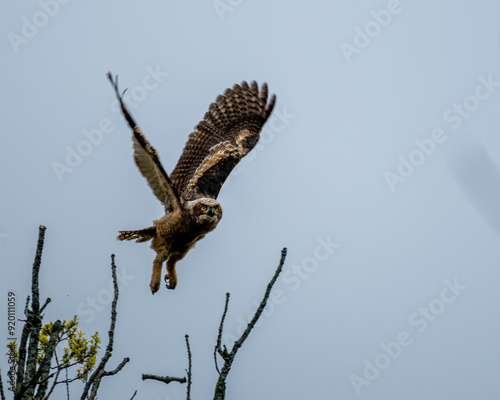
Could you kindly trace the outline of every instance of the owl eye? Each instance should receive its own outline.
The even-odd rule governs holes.
[[[219,206],[215,206],[214,209],[215,212],[218,212],[219,210]]]
[[[205,205],[201,205],[200,210],[202,211],[206,211],[207,210],[207,206]]]

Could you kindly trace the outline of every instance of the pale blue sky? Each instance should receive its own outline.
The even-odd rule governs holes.
[[[46,312],[46,321],[80,315],[81,327],[89,335],[98,329],[105,337],[109,320],[110,254],[115,254],[122,287],[112,369],[127,355],[132,360],[118,376],[104,380],[99,398],[130,398],[136,389],[140,400],[184,399],[185,386],[141,381],[141,373],[182,375],[187,364],[183,335],[190,334],[193,357],[193,399],[211,398],[216,378],[212,354],[226,291],[232,294],[226,325],[227,340],[236,335],[254,309],[277,265],[281,248],[287,246],[290,255],[261,326],[253,332],[239,353],[228,380],[227,399],[472,399],[498,400],[500,343],[499,303],[500,165],[500,4],[492,1],[320,1],[316,2],[220,0],[118,2],[43,0],[30,3],[10,2],[1,13],[0,107],[3,125],[0,150],[0,256],[2,272],[0,295],[6,300],[9,289],[17,292],[19,315],[27,295],[39,224],[47,226],[41,281],[41,294],[53,300]],[[178,264],[179,284],[174,292],[163,288],[153,297],[148,286],[154,253],[147,244],[116,242],[117,230],[147,227],[163,210],[133,163],[130,132],[116,108],[113,92],[104,74],[109,71],[119,75],[121,88],[129,87],[131,111],[160,155],[167,172],[172,170],[189,134],[218,94],[241,80],[266,81],[278,100],[258,147],[243,161],[219,193],[224,215],[220,225]],[[0,310],[0,322],[6,343],[6,309]]]

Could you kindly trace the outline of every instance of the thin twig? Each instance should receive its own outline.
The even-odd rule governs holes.
[[[114,296],[111,307],[111,319],[110,328],[108,332],[108,344],[105,353],[98,366],[86,383],[80,400],[90,399],[88,400],[94,400],[103,377],[113,375],[120,371],[130,359],[126,357],[113,371],[105,371],[106,364],[112,354],[114,341],[114,335],[117,313],[116,309],[119,293],[116,271],[115,258],[114,254],[111,255],[111,265],[114,290]]]
[[[239,339],[234,343],[229,354],[225,346],[224,349],[221,348],[219,339],[222,335],[222,328],[219,329],[219,334],[216,347],[218,352],[224,360],[224,364],[222,369],[219,373],[219,377],[215,387],[214,400],[222,400],[225,398],[226,384],[226,380],[237,352],[244,342],[254,327],[261,315],[267,303],[271,291],[278,277],[282,270],[285,260],[287,252],[286,248],[283,248],[281,252],[281,256],[279,264],[273,277],[268,285],[262,301],[261,302],[252,319]],[[221,327],[222,327],[227,307],[228,299],[228,295],[226,298],[226,305],[221,323]]]
[[[188,368],[189,368],[187,372],[188,378],[184,377],[180,378],[178,377],[164,376],[160,376],[151,374],[142,374],[142,380],[154,380],[162,382],[168,384],[172,382],[184,383],[188,382],[187,395],[187,399],[190,400],[191,371],[191,353],[189,345],[188,335],[185,336],[188,354]]]
[[[42,306],[40,310],[40,313],[42,313],[46,306],[51,302],[51,298],[47,298],[45,302]]]
[[[43,400],[47,400],[51,395],[56,386],[59,382],[57,381],[61,370],[59,361],[57,353],[57,348],[54,352],[54,356],[56,363],[56,367],[52,367],[57,369],[57,371],[55,374],[55,376],[51,387],[47,394],[45,396]],[[67,368],[66,370],[66,376],[67,374]]]
[[[163,382],[166,384],[168,384],[172,382],[186,383],[186,378],[184,377],[180,378],[176,377],[165,376],[161,376],[149,374],[142,374],[142,380],[154,380],[158,381]]]
[[[24,312],[25,316],[28,317],[29,310],[29,306],[30,296],[28,295],[26,300]]]
[[[65,371],[66,377],[66,386],[67,396],[67,400],[70,400],[69,382],[68,377],[68,369],[67,367]]]
[[[114,375],[120,371],[125,365],[127,363],[131,360],[129,359],[131,358],[125,357],[122,361],[114,370],[110,371],[105,371],[103,372],[103,376],[110,376]]]
[[[187,349],[188,357],[188,370],[186,370],[187,378],[185,377],[180,378],[178,377],[165,376],[161,376],[150,374],[142,374],[142,380],[154,380],[162,382],[168,384],[172,382],[185,383],[187,382],[187,400],[190,400],[191,380],[192,362],[192,358],[189,341],[189,336],[185,334],[185,340]]]
[[[135,397],[137,393],[137,390],[136,390],[130,400],[133,400]]]
[[[189,342],[189,337],[186,333],[185,338],[188,356],[188,370],[186,371],[187,375],[187,395],[186,400],[190,400],[191,381],[192,361],[191,352]]]
[[[250,322],[240,338],[235,342],[231,351],[231,355],[235,355],[237,351],[241,346],[248,336],[253,328],[260,317],[266,305],[271,291],[278,277],[281,272],[286,256],[287,248],[283,248],[281,253],[281,257],[279,265],[272,279],[269,283],[266,290],[264,297],[251,322]]]
[[[230,293],[226,293],[226,297],[224,309],[221,319],[219,327],[216,345],[214,351],[214,357],[215,367],[220,376],[220,371],[218,367],[217,358],[217,353],[219,353],[223,358],[224,360],[228,355],[228,353],[226,348],[225,345],[223,350],[221,347],[221,342],[222,338],[223,326],[226,316],[228,309],[228,305],[230,297]]]

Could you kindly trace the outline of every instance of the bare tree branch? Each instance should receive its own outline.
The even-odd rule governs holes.
[[[149,374],[142,374],[142,380],[154,380],[158,381],[163,382],[166,384],[168,384],[172,382],[186,383],[186,379],[185,377],[179,378],[180,377],[161,376]]]
[[[26,364],[25,381],[32,382],[32,378],[36,372],[38,350],[39,336],[42,324],[42,321],[40,312],[39,289],[39,272],[41,264],[45,233],[46,227],[42,225],[39,228],[39,235],[36,253],[32,271],[32,287],[31,308],[28,312],[28,321],[31,327],[29,335],[29,339],[28,354]],[[34,396],[34,387],[26,387],[26,396]]]
[[[186,370],[187,376],[187,395],[186,400],[190,400],[190,394],[191,386],[192,380],[191,382],[192,361],[191,352],[189,342],[189,335],[185,335],[188,357],[188,370]]]
[[[48,297],[40,308],[39,276],[46,228],[40,224],[36,253],[32,271],[32,282],[31,295],[27,297],[24,312],[26,317],[19,344],[17,365],[15,370],[16,380],[14,391],[14,400],[47,400],[52,393],[55,386],[60,383],[66,383],[67,395],[69,400],[69,388],[68,384],[79,378],[68,379],[67,369],[79,363],[69,363],[62,368],[57,356],[56,349],[61,340],[70,339],[66,334],[61,334],[63,325],[59,319],[53,323],[47,342],[44,342],[43,351],[44,353],[40,360],[40,336],[42,329],[42,312],[51,301]],[[114,255],[112,255],[112,269],[114,288],[114,296],[111,313],[111,325],[108,333],[109,341],[105,354],[96,370],[85,386],[82,399],[95,399],[102,377],[114,375],[120,371],[130,359],[126,357],[113,371],[106,371],[105,366],[111,355],[113,348],[113,343],[116,320],[116,309],[118,297],[118,287]],[[66,380],[58,382],[58,378],[61,368],[66,369]],[[3,386],[0,375],[0,399],[4,400]],[[56,367],[50,366],[53,358],[56,362]],[[49,391],[49,382],[53,377],[54,380]],[[50,372],[55,369],[55,373]]]
[[[42,253],[43,251],[45,233],[46,227],[40,224],[39,229],[39,236],[37,245],[37,249],[36,253],[32,271],[32,311],[35,313],[39,311],[39,271],[41,264]]]
[[[219,353],[224,360],[225,360],[229,355],[225,346],[222,350],[221,343],[223,330],[223,326],[226,316],[228,309],[228,305],[230,297],[230,293],[226,293],[226,299],[223,314],[221,318],[221,320],[218,332],[217,342],[214,351],[214,357],[215,365],[216,369],[220,376],[220,371],[218,367],[217,360],[217,353]]]
[[[46,226],[40,225],[36,253],[32,271],[32,282],[31,311],[28,308],[30,297],[28,296],[25,309],[27,319],[23,328],[20,344],[16,386],[14,400],[20,400],[28,398],[33,398],[36,384],[41,372],[36,370],[38,353],[38,345],[42,319],[41,314],[39,298],[39,273],[44,243]],[[37,375],[36,379],[33,378]]]
[[[20,393],[24,382],[24,368],[26,361],[26,357],[27,353],[26,348],[27,342],[30,332],[31,327],[29,321],[26,321],[21,336],[18,357],[16,384],[15,395],[14,400],[20,399],[22,398],[17,396],[17,393]]]
[[[6,400],[3,387],[3,382],[1,374],[1,369],[0,371],[0,399],[2,400]]]
[[[56,381],[60,371],[60,365],[57,358],[56,349],[63,324],[59,320],[53,323],[47,344],[43,348],[44,352],[43,357],[38,364],[40,335],[42,327],[42,312],[51,301],[48,297],[40,307],[39,274],[44,243],[45,227],[41,225],[39,229],[38,243],[32,273],[32,281],[31,296],[27,296],[25,310],[26,320],[21,334],[16,375],[17,379],[16,386],[14,390],[14,400],[47,400],[58,383],[66,383],[67,395],[69,400],[69,388],[68,384],[78,378],[69,380],[67,376],[67,367],[75,365],[65,365],[66,371],[66,381]],[[222,343],[224,324],[228,311],[230,294],[226,293],[225,304],[219,327],[214,354],[215,367],[219,375],[214,392],[214,400],[224,400],[226,389],[226,380],[238,351],[254,328],[265,308],[272,289],[282,270],[287,252],[283,247],[279,264],[273,277],[267,286],[264,296],[252,319],[242,334],[234,343],[230,351]],[[95,400],[103,376],[111,376],[119,373],[130,360],[128,357],[124,358],[115,369],[108,371],[104,368],[112,355],[117,314],[117,304],[119,293],[116,271],[115,256],[111,255],[111,263],[114,291],[114,295],[111,307],[111,319],[108,334],[108,343],[104,355],[99,364],[86,383],[80,400]],[[151,379],[167,384],[171,382],[187,383],[186,399],[191,400],[192,370],[192,356],[188,334],[185,338],[188,357],[187,377],[175,377],[146,374],[141,375],[143,380]],[[0,400],[5,400],[3,385],[0,372]],[[51,362],[55,356],[57,373],[51,373]],[[219,355],[224,362],[222,369],[217,365]],[[48,394],[49,380],[56,377]],[[130,400],[136,397],[136,390]]]
[[[26,301],[24,310],[24,314],[27,316],[28,316],[29,305],[30,297],[28,294]]]
[[[40,382],[35,399],[40,400],[44,397],[48,387],[48,382],[51,362],[57,343],[58,336],[61,329],[61,321],[57,320],[53,325],[49,340],[49,343],[46,348],[44,357],[41,362],[37,372],[34,376],[35,382],[40,379]]]
[[[226,305],[221,322],[217,344],[217,351],[225,361],[222,369],[219,374],[219,378],[216,384],[214,396],[214,400],[224,400],[225,397],[226,383],[227,376],[234,361],[237,352],[251,332],[261,315],[267,303],[271,291],[283,267],[287,252],[286,248],[282,248],[280,262],[274,275],[268,285],[262,301],[261,302],[252,319],[239,339],[234,344],[229,354],[226,348],[222,349],[220,346],[220,342],[219,338],[222,334],[222,328],[225,316],[226,315],[229,296],[226,296]]]
[[[66,374],[66,388],[67,396],[67,400],[70,400],[69,382],[68,377],[68,370],[67,367],[65,372]]]
[[[42,400],[48,400],[57,385],[62,383],[66,383],[67,395],[68,400],[69,398],[69,383],[79,379],[76,377],[72,379],[68,379],[68,371],[69,367],[79,364],[77,362],[70,364],[66,367],[61,367],[60,363],[58,358],[57,351],[54,351],[54,357],[56,362],[56,366],[51,368],[56,368],[56,371],[52,385],[48,392]],[[58,381],[59,374],[63,368],[65,370],[66,378],[64,381]],[[63,339],[60,337],[58,343]]]
[[[117,314],[116,309],[119,292],[116,271],[116,267],[113,254],[111,258],[112,275],[114,287],[114,296],[111,308],[111,321],[110,328],[108,332],[108,339],[109,339],[104,356],[96,369],[90,377],[85,386],[80,400],[90,399],[88,400],[94,400],[103,377],[113,375],[120,371],[130,359],[126,357],[118,366],[118,367],[111,371],[105,371],[105,366],[112,354],[114,341],[114,334]],[[88,394],[90,389],[90,395]]]
[[[222,345],[222,340],[224,323],[228,310],[230,294],[226,292],[226,297],[224,309],[219,326],[216,345],[215,344],[214,356],[215,366],[219,376],[215,389],[214,400],[224,400],[225,396],[227,376],[234,360],[237,352],[255,326],[263,311],[269,298],[271,291],[281,272],[284,264],[287,252],[286,248],[282,248],[281,255],[279,264],[273,277],[267,287],[263,298],[252,319],[239,339],[234,343],[230,352],[225,345]],[[187,371],[187,379],[183,378],[145,374],[141,375],[143,380],[150,379],[159,381],[168,384],[174,381],[184,383],[187,381],[187,400],[190,400],[192,359],[188,336],[189,335],[185,335],[188,355],[188,360],[189,366]],[[217,353],[224,361],[224,365],[220,371],[217,363]]]
[[[178,378],[180,377],[161,376],[149,374],[142,374],[142,380],[154,380],[162,382],[166,384],[173,382],[188,383],[187,388],[187,400],[190,400],[191,378],[191,369],[192,365],[191,358],[191,353],[189,343],[189,336],[185,334],[185,339],[187,348],[188,356],[188,370],[186,371],[187,375],[187,380],[186,377]]]
[[[114,375],[120,371],[121,371],[124,366],[130,361],[130,358],[126,357],[122,360],[122,361],[114,370],[110,371],[105,371],[103,372],[103,376],[110,376]]]
[[[39,337],[42,325],[42,318],[40,309],[39,288],[39,273],[44,243],[45,231],[47,229],[42,224],[39,228],[39,236],[35,258],[32,271],[32,288],[31,309],[29,312],[28,321],[31,316],[31,326],[28,351],[28,356],[26,364],[26,381],[34,382],[32,379],[36,373]],[[34,394],[34,386],[27,388],[26,395],[29,396]]]
[[[41,308],[40,311],[40,313],[42,313],[46,306],[51,302],[51,298],[47,298],[45,302]]]

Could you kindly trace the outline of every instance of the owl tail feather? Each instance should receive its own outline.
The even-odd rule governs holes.
[[[127,231],[119,231],[118,240],[135,240],[139,243],[148,241],[152,239],[156,236],[156,227],[152,226],[154,227],[144,228],[146,229]]]

